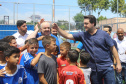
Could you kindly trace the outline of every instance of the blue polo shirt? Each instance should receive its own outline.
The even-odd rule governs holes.
[[[90,61],[89,62],[89,67],[93,68],[92,69],[92,71],[102,71],[106,69],[112,65],[113,65],[113,63],[111,59],[110,52],[110,47],[112,47],[114,45],[111,37],[106,32],[101,30],[97,30],[97,32],[95,34],[91,35],[87,32],[81,32],[74,34],[73,35],[74,39],[77,41],[81,41],[83,44],[86,51],[90,53],[91,57]]]
[[[45,52],[45,50],[42,44],[42,40],[40,40],[39,42],[38,40],[39,46],[39,48],[37,53],[41,52]],[[52,37],[56,38],[56,44],[59,48],[59,43],[58,39],[55,35],[51,34]],[[39,32],[36,37],[37,38],[43,35]]]
[[[78,46],[76,47],[81,50],[85,48],[84,47],[82,43],[83,42],[79,42]]]

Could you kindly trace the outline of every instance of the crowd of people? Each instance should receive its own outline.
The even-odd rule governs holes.
[[[111,27],[107,25],[101,30],[96,28],[96,20],[95,16],[91,15],[87,15],[89,16],[84,16],[84,24],[85,32],[83,31],[78,33],[72,34],[70,34],[60,28],[59,27],[56,23],[51,24],[43,19],[35,26],[35,30],[33,31],[27,31],[27,28],[26,21],[22,20],[18,20],[17,22],[17,26],[18,30],[16,33],[11,36],[7,36],[2,39],[0,39],[0,84],[121,84],[126,83],[126,40],[124,37],[124,31],[121,27],[117,31],[117,35],[118,37],[113,40],[110,36],[112,29]],[[80,41],[76,49],[72,49],[71,47],[71,43],[70,43],[66,41],[65,42],[61,41],[57,34],[58,33],[62,36],[67,39],[70,39],[76,41]]]

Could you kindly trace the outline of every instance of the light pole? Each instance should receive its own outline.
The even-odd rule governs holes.
[[[53,22],[55,22],[55,0],[53,0]]]
[[[117,1],[117,31],[118,29],[118,0]]]

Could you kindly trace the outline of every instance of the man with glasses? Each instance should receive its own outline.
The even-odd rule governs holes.
[[[18,20],[17,22],[17,26],[18,30],[15,34],[12,35],[16,38],[17,44],[17,46],[18,48],[24,46],[24,43],[26,39],[28,36],[29,35],[34,31],[31,30],[27,31],[27,28],[26,21],[22,20]]]
[[[31,38],[37,38],[41,37],[39,38],[46,36],[51,36],[55,38],[56,38],[56,44],[59,48],[59,43],[58,39],[55,35],[51,34],[50,33],[50,28],[51,26],[49,22],[42,22],[40,25],[40,31],[39,33],[38,23],[35,27],[35,31],[27,37],[27,40]],[[45,50],[42,44],[42,40],[39,40],[39,48],[37,53],[41,52],[45,52]]]

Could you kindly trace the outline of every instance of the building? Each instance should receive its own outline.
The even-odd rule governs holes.
[[[126,31],[126,27],[125,29],[126,25],[126,18],[118,18],[118,24],[117,23],[117,17],[108,19],[100,21],[99,20],[99,25],[102,30],[104,26],[107,25],[108,25],[112,27],[112,31],[115,32],[117,31],[117,24],[118,26],[118,28],[123,28],[125,33]],[[98,24],[98,23],[97,22],[97,24]]]
[[[41,16],[39,15],[33,15],[30,17],[31,21],[38,22],[39,22],[40,19],[41,21]]]

